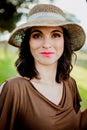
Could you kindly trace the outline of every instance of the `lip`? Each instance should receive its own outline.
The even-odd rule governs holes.
[[[39,53],[45,56],[49,56],[55,53],[53,52],[41,52]]]

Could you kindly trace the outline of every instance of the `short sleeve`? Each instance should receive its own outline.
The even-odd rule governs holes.
[[[72,78],[70,77],[68,82],[69,86],[69,87],[71,91],[73,102],[73,106],[76,112],[76,114],[79,110],[81,106],[80,103],[82,100],[80,96],[79,91],[77,87],[76,81]]]
[[[2,87],[0,95],[0,130],[12,130],[13,128],[13,123],[14,123],[17,111],[17,99],[15,91],[15,88],[11,85],[13,84],[9,84],[7,80],[1,87]]]

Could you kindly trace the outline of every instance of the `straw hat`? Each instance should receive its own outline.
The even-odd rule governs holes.
[[[20,47],[20,45],[22,41],[25,34],[25,31],[29,28],[35,26],[63,26],[68,32],[70,39],[69,38],[71,45],[72,43],[72,50],[74,51],[78,50],[84,45],[85,41],[85,34],[83,29],[80,25],[67,21],[67,20],[63,11],[59,8],[54,5],[48,4],[38,4],[32,8],[29,13],[29,17],[28,22],[25,23],[15,29],[12,33],[10,37],[8,43],[16,47]]]

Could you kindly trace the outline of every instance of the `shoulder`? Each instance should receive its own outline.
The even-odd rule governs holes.
[[[28,78],[23,77],[19,76],[15,77],[13,77],[7,80],[3,83],[1,84],[0,89],[0,94],[3,90],[8,91],[12,91],[10,92],[14,91],[12,92],[16,91],[16,92],[20,90],[20,87],[22,89],[25,85],[26,87],[28,83],[29,86],[30,79]]]
[[[68,85],[70,89],[73,101],[73,105],[76,112],[78,112],[78,110],[79,110],[81,106],[80,107],[80,103],[82,100],[80,96],[78,88],[76,82],[74,78],[70,77],[67,82],[68,82]]]
[[[29,87],[30,83],[28,78],[21,77],[17,76],[19,77],[14,77],[10,79],[9,79],[3,83],[1,87],[2,87],[2,89],[0,95],[0,112],[3,110],[1,109],[4,108],[6,109],[3,109],[4,110],[10,111],[10,108],[16,110],[20,107],[20,109],[22,109],[25,101],[26,104],[26,98],[29,96],[30,90],[31,87]]]
[[[77,86],[76,81],[73,77],[70,76],[65,82],[66,85],[69,86],[70,89],[73,89],[73,92],[76,88],[77,90]]]
[[[70,82],[72,84],[76,84],[76,80],[72,77],[70,76],[68,80],[68,82]]]
[[[73,77],[69,77],[68,82],[67,80],[68,84],[68,85],[72,94],[73,97],[79,96],[80,97],[79,91],[77,85],[76,81]]]
[[[68,77],[70,78],[66,81],[70,88],[71,89],[74,91],[77,89],[77,85],[76,80],[72,77]]]
[[[15,85],[19,85],[19,86],[24,84],[28,82],[29,84],[30,80],[31,79],[24,77],[20,76],[16,76],[16,77],[11,78],[7,80],[7,84],[14,86]]]
[[[79,101],[81,101],[81,99],[77,85],[76,81],[73,77],[69,77],[69,79],[65,81],[66,86],[68,86],[71,92],[71,94],[73,98],[73,99],[78,98]]]

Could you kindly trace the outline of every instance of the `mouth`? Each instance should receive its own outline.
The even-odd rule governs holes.
[[[45,56],[49,56],[55,53],[53,52],[41,52],[39,53]]]

